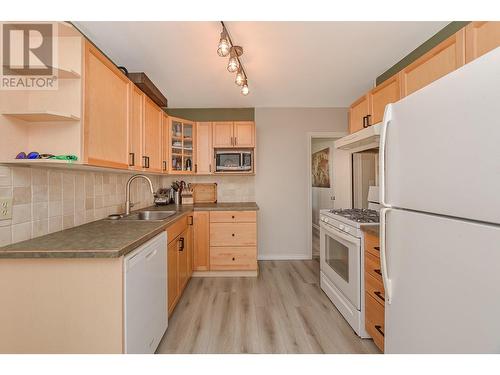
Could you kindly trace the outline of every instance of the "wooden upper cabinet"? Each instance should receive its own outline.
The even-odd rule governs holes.
[[[380,123],[383,119],[384,113],[386,105],[390,103],[396,103],[400,98],[400,92],[399,75],[397,74],[383,82],[372,90],[370,94],[370,98],[369,102],[370,106],[370,111],[371,116],[370,121],[370,125]]]
[[[195,147],[196,151],[196,156],[195,173],[200,174],[208,174],[212,173],[213,150],[212,143],[212,122],[197,122],[196,125],[196,134],[197,134]]]
[[[213,122],[213,147],[233,147],[233,139],[234,135],[233,126],[233,122]]]
[[[168,169],[170,154],[170,121],[168,115],[165,113],[163,113],[162,118],[162,133],[161,137],[162,141],[162,171],[166,173]]]
[[[129,159],[128,150],[129,146],[127,137],[128,131],[129,79],[93,45],[85,41],[85,63],[84,116],[84,136],[83,140],[84,158],[88,164],[107,167],[128,169]]]
[[[255,123],[252,121],[242,121],[238,122],[234,122],[234,147],[248,147],[250,148],[255,147]]]
[[[470,62],[476,58],[500,46],[500,22],[496,21],[483,22],[472,22],[465,27],[466,51],[466,63]]]
[[[364,95],[361,97],[352,104],[349,110],[349,132],[352,133],[363,129],[365,122],[365,117],[369,115],[369,95]]]
[[[422,88],[462,66],[465,64],[465,30],[462,29],[435,47],[412,63],[401,71],[400,76],[402,91],[402,98]]]
[[[193,270],[198,271],[208,271],[210,267],[210,245],[209,241],[210,225],[210,212],[206,211],[195,211],[193,215],[194,217],[194,223],[193,227],[194,233],[194,240],[193,263]]]
[[[162,133],[162,126],[163,112],[152,100],[145,96],[144,113],[144,126],[143,157],[142,164],[145,169],[149,171],[160,172],[162,171],[162,141],[161,137]]]
[[[144,95],[140,89],[134,84],[130,82],[130,103],[129,107],[130,111],[129,124],[129,165],[130,169],[138,170],[142,170],[142,143],[144,119]]]

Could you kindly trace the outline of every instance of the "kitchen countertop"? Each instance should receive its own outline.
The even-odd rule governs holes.
[[[174,215],[162,221],[109,220],[105,219],[89,223],[29,240],[13,244],[0,248],[0,258],[115,258],[125,255],[163,231],[170,225],[182,217],[194,211],[228,210],[255,211],[259,209],[255,202],[238,202],[234,203],[218,203],[187,205],[170,205],[144,208],[137,211],[158,210],[177,211]]]
[[[379,225],[361,225],[361,230],[367,233],[369,233],[378,237],[379,237],[379,233],[380,229]]]

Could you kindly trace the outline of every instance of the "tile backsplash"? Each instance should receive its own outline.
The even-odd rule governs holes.
[[[0,166],[0,197],[13,198],[12,220],[0,220],[0,247],[76,226],[93,221],[102,219],[111,214],[124,212],[126,182],[132,174],[127,172],[112,172],[76,171],[56,168],[20,167]],[[166,176],[150,175],[154,188],[167,187],[175,180],[183,180],[187,182],[218,182],[218,202],[255,201],[253,176]],[[146,181],[140,179],[133,182],[131,186],[131,200],[134,204],[133,210],[152,205],[153,201]]]

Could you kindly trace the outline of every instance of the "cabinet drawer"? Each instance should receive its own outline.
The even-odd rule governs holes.
[[[256,253],[257,255],[256,247],[210,247],[210,270],[257,270],[257,264]]]
[[[380,246],[379,237],[369,233],[364,232],[364,243],[365,251],[366,251],[375,256],[378,257],[380,256]]]
[[[384,319],[385,321],[384,312],[384,307],[381,305],[373,298],[367,293],[365,295],[365,303],[366,307],[365,314],[365,328],[367,332],[371,335],[375,343],[380,350],[384,351],[384,334],[385,330]]]
[[[382,279],[380,263],[380,259],[379,258],[374,256],[367,252],[365,252],[365,272],[372,276],[378,281],[381,283],[383,283]]]
[[[210,223],[210,246],[256,246],[256,223]]]
[[[210,211],[210,223],[228,223],[249,222],[253,223],[256,222],[256,211]]]
[[[365,289],[366,293],[373,297],[375,300],[383,306],[385,306],[385,293],[383,285],[383,283],[379,281],[366,272],[365,274]]]
[[[187,215],[180,218],[169,226],[167,228],[168,239],[168,243],[170,243],[186,229],[188,224],[188,217]]]

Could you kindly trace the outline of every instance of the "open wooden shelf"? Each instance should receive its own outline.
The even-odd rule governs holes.
[[[25,121],[30,122],[42,122],[65,121],[77,121],[81,119],[79,117],[71,114],[55,112],[56,111],[28,111],[24,112],[5,112],[1,114],[12,117]]]

